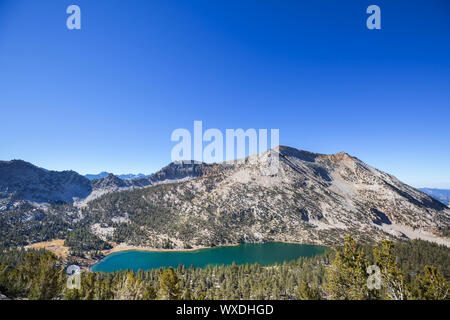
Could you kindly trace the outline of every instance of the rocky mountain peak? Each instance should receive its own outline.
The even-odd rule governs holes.
[[[102,200],[88,203],[89,209],[113,218],[122,214],[123,207],[151,214],[153,220],[168,217],[162,225],[138,225],[148,236],[139,240],[138,244],[156,242],[167,236],[176,244],[187,240],[191,243],[210,244],[268,241],[290,241],[329,244],[342,243],[344,235],[350,234],[361,239],[374,240],[389,238],[421,238],[448,244],[449,240],[442,236],[442,230],[448,229],[450,218],[450,209],[443,204],[407,185],[390,175],[374,168],[344,152],[330,155],[315,153],[285,146],[280,146],[264,153],[252,161],[242,161],[230,164],[225,163],[211,164],[183,162],[170,164],[149,178],[151,185],[143,190],[131,190],[117,209],[117,198],[114,194],[102,196]],[[281,156],[275,173],[270,170],[271,156]],[[174,183],[161,185],[166,180]],[[133,216],[128,214],[127,219],[133,220]],[[106,211],[105,206],[113,212]]]
[[[203,169],[209,165],[201,162],[191,161],[177,161],[171,163],[167,166],[163,168],[159,171],[149,177],[149,180],[154,183],[159,182],[166,180],[178,180],[180,179],[197,177],[202,175]]]
[[[339,162],[340,161],[353,161],[357,159],[353,157],[348,154],[349,153],[343,152],[339,152],[339,153],[327,156],[329,157],[331,161]]]
[[[110,173],[106,176],[108,177],[92,180],[91,182],[93,189],[104,189],[117,188],[126,187],[127,183],[123,180],[111,173]]]
[[[73,202],[74,199],[87,197],[92,192],[90,181],[84,177],[73,171],[50,171],[40,168],[22,160],[14,160],[10,161],[0,161],[0,198],[5,198],[12,197],[20,199],[24,199],[36,202]]]
[[[334,154],[325,154],[315,153],[303,150],[285,146],[279,146],[271,150],[278,151],[280,155],[285,156],[294,157],[303,161],[312,162],[316,161],[316,159],[326,159],[330,160],[334,162],[347,161],[353,161],[358,159],[354,157],[345,152],[341,152]]]

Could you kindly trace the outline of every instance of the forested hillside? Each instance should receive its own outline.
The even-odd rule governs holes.
[[[205,268],[188,268],[181,266],[175,269],[164,268],[135,272],[99,273],[87,272],[81,274],[81,290],[67,290],[64,263],[46,251],[3,250],[0,259],[0,292],[11,298],[48,299],[97,299],[101,300],[116,299],[362,299],[449,299],[450,256],[447,247],[419,240],[394,243],[385,240],[376,245],[359,245],[351,238],[347,238],[344,246],[313,258],[302,258],[295,261],[265,267],[258,265],[245,265],[209,266]],[[380,290],[370,290],[367,285],[369,276],[366,271],[367,267],[374,264],[380,268],[382,283]]]
[[[292,242],[333,246],[342,245],[345,235],[351,235],[359,241],[367,243],[385,239],[393,240],[418,238],[450,245],[448,234],[450,219],[450,208],[429,196],[403,183],[391,175],[371,167],[362,161],[343,152],[336,154],[319,154],[280,145],[260,155],[253,155],[235,163],[221,163],[213,164],[174,162],[147,178],[135,180],[123,180],[113,175],[91,181],[73,172],[59,173],[42,169],[22,161],[0,162],[0,244],[11,247],[24,246],[51,240],[63,240],[73,256],[98,256],[98,252],[116,245],[168,249],[202,248],[227,244],[277,242]],[[273,162],[277,163],[275,172],[272,166]]]

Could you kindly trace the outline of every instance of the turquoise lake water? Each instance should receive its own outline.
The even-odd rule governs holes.
[[[237,264],[251,264],[258,263],[262,265],[271,265],[275,263],[280,263],[297,259],[301,257],[311,257],[323,253],[327,248],[322,246],[284,243],[266,243],[262,244],[244,244],[237,246],[229,246],[183,252],[179,251],[163,252],[133,251],[127,251],[115,253],[107,256],[90,269],[95,272],[112,272],[122,270],[148,270],[154,268],[184,265],[189,268],[192,265],[196,267],[204,267],[207,265],[228,265],[234,262]]]

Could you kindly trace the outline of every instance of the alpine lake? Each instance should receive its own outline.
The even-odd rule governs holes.
[[[189,251],[126,251],[118,252],[108,255],[99,262],[91,267],[91,270],[95,272],[112,272],[126,270],[148,270],[161,267],[177,267],[182,264],[188,268],[192,266],[197,267],[204,267],[208,265],[229,265],[234,263],[238,265],[247,264],[253,264],[257,263],[261,265],[266,266],[293,260],[303,257],[312,257],[324,253],[327,249],[327,247],[315,245],[295,244],[291,243],[269,242],[271,243],[253,244],[243,244],[235,246],[225,246]]]

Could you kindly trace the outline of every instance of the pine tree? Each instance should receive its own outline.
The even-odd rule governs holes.
[[[381,276],[381,285],[385,293],[385,297],[390,300],[406,300],[410,293],[401,270],[398,266],[394,252],[394,246],[392,241],[381,241],[379,244],[380,248],[374,248],[373,252],[377,266],[380,268]]]
[[[54,298],[63,292],[63,283],[62,278],[63,270],[57,257],[51,253],[46,252],[40,255],[35,252],[31,252],[25,256],[25,260],[20,269],[20,273],[22,274],[24,282],[29,284],[27,285],[28,293],[28,298],[35,300],[49,300]]]
[[[138,300],[143,299],[145,288],[143,281],[135,276],[134,272],[127,272],[123,278],[119,283],[117,289],[115,293],[115,300]]]
[[[182,298],[182,300],[192,300],[191,292],[189,288],[186,288],[183,293]]]
[[[180,281],[174,269],[171,267],[161,273],[160,280],[160,284],[159,299],[166,300],[180,300]]]
[[[298,289],[297,295],[298,293],[299,300],[320,300],[320,295],[319,291],[314,288],[313,288],[310,286],[304,281],[302,281]]]
[[[366,274],[367,262],[364,253],[358,246],[354,239],[350,237],[346,237],[344,247],[342,251],[336,249],[336,255],[334,260],[331,265],[327,270],[327,276],[326,289],[330,299],[339,300],[356,300],[367,299],[369,296],[367,285],[367,272]]]
[[[445,300],[449,299],[449,284],[445,277],[439,273],[435,267],[425,266],[425,273],[418,276],[413,291],[413,298],[421,300]]]
[[[144,291],[143,298],[141,299],[146,300],[155,300],[157,296],[155,289],[151,286],[147,286]]]

